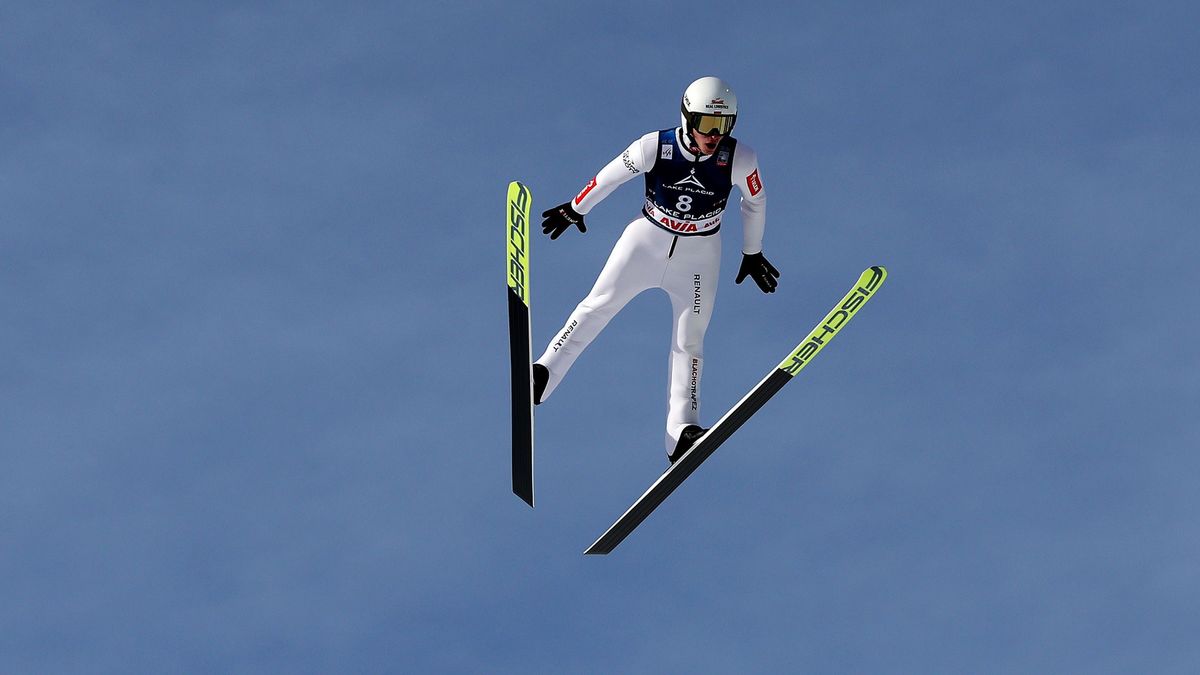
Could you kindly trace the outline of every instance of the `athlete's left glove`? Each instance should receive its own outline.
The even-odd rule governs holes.
[[[774,293],[779,282],[776,281],[780,274],[765,258],[761,252],[753,254],[744,254],[735,283],[740,284],[746,276],[750,276],[764,293]]]
[[[542,225],[543,233],[549,235],[552,240],[557,238],[572,225],[578,226],[581,233],[586,233],[586,228],[583,215],[575,211],[570,201],[545,211],[542,215],[544,219]]]

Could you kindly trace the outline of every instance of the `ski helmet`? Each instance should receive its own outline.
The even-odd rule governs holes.
[[[718,133],[728,135],[736,122],[737,112],[737,97],[727,83],[716,77],[709,76],[695,80],[686,89],[681,100],[681,115],[682,125],[687,135],[694,129],[704,134]]]

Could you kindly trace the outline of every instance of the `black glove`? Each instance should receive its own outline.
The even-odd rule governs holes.
[[[774,293],[779,282],[775,280],[781,275],[765,258],[761,252],[753,254],[744,254],[735,283],[740,284],[746,276],[750,276],[764,293]]]
[[[567,229],[572,225],[577,226],[582,234],[587,231],[584,222],[584,216],[575,211],[570,201],[565,203],[544,211],[542,215],[544,219],[542,226],[543,234],[549,234],[551,239],[556,239]]]

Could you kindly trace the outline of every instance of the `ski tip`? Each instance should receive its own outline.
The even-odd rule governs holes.
[[[859,282],[858,286],[869,292],[873,291],[881,285],[886,279],[888,274],[886,268],[881,265],[875,265],[864,270],[860,276]]]
[[[527,185],[519,181],[511,181],[508,186],[507,192],[509,202],[522,206],[527,205],[531,199],[531,191]]]

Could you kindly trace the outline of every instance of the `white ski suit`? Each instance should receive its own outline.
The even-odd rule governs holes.
[[[619,186],[640,174],[646,176],[646,201],[641,215],[629,223],[614,247],[592,290],[579,304],[536,362],[548,368],[549,379],[541,400],[546,401],[578,357],[607,324],[634,296],[649,288],[662,288],[672,301],[673,321],[669,366],[669,393],[665,445],[670,453],[686,425],[699,424],[699,394],[703,363],[703,340],[715,303],[721,252],[719,229],[728,194],[735,184],[741,191],[740,209],[743,225],[743,254],[761,253],[765,219],[765,195],[754,150],[727,136],[710,156],[692,154],[680,128],[651,132],[638,139],[600,171],[574,199],[572,206],[584,215]]]

